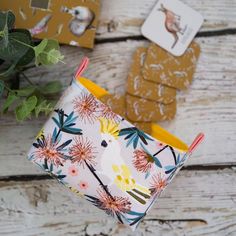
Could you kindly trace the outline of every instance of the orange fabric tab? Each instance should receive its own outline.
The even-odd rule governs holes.
[[[197,145],[198,147],[200,143],[204,140],[205,136],[203,133],[200,133],[195,139],[189,148],[189,153],[191,154],[197,147]]]
[[[89,63],[89,59],[88,57],[84,57],[81,63],[76,71],[75,75],[75,79],[79,78],[82,74],[87,68]]]

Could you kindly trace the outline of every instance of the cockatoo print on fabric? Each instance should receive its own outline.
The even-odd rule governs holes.
[[[120,144],[118,140],[119,132],[119,124],[118,124],[111,120],[103,118],[100,118],[100,129],[102,141],[101,142],[101,146],[105,149],[101,157],[101,173],[106,176],[110,179],[110,185],[114,184],[122,191],[126,193],[134,199],[141,204],[146,204],[146,199],[149,199],[151,197],[151,193],[149,189],[137,183],[133,177],[131,172],[129,168],[125,163],[124,159],[121,155],[121,149]]]

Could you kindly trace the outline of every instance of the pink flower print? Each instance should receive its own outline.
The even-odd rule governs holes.
[[[95,149],[91,142],[86,138],[84,138],[81,136],[77,137],[75,137],[74,140],[75,144],[73,145],[69,148],[69,154],[71,157],[71,162],[74,163],[78,163],[78,164],[83,166],[84,169],[85,164],[88,165],[96,164],[95,160],[95,153],[94,149]]]
[[[80,181],[79,184],[80,189],[85,190],[87,190],[88,186],[88,183],[85,181]]]
[[[73,165],[69,167],[68,170],[68,174],[71,176],[77,176],[78,174],[78,170],[76,166]]]
[[[65,157],[63,153],[63,149],[62,147],[65,143],[61,145],[59,145],[59,142],[54,140],[51,135],[48,135],[46,138],[43,134],[42,137],[37,139],[37,142],[33,144],[36,149],[34,152],[35,157],[36,161],[38,159],[44,159],[49,162],[58,167],[59,166],[63,166],[63,164],[65,161]]]
[[[85,93],[78,97],[77,97],[73,100],[74,108],[81,120],[85,122],[93,123],[97,120],[98,116],[97,112],[98,104],[98,103],[92,94],[85,94]]]
[[[164,144],[162,143],[157,143],[158,148],[163,148],[164,146]]]
[[[153,176],[152,179],[151,183],[150,190],[153,196],[154,195],[160,193],[161,193],[168,184],[167,180],[163,175],[162,177],[161,173],[157,173],[159,174]]]
[[[138,171],[145,173],[151,170],[154,164],[154,159],[147,153],[143,150],[142,149],[138,149],[134,151],[133,162],[132,162],[134,166],[137,170]]]

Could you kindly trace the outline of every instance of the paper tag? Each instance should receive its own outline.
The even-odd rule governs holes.
[[[171,53],[176,56],[181,56],[186,50],[203,23],[203,17],[197,12],[191,8],[181,2],[177,0],[159,0],[158,2],[144,23],[141,29],[143,35],[163,48]]]

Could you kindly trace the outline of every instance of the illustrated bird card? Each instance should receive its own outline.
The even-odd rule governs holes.
[[[52,38],[57,40],[61,43],[89,48],[93,48],[100,7],[100,0],[0,0],[0,10],[6,11],[10,10],[15,14],[16,18],[15,26],[18,28],[28,28],[34,38],[42,39],[45,38]]]
[[[203,22],[203,17],[196,11],[181,2],[177,0],[159,0],[158,2],[147,19],[144,23],[141,30],[143,35],[169,52],[176,56],[181,56],[186,50],[200,28]]]

